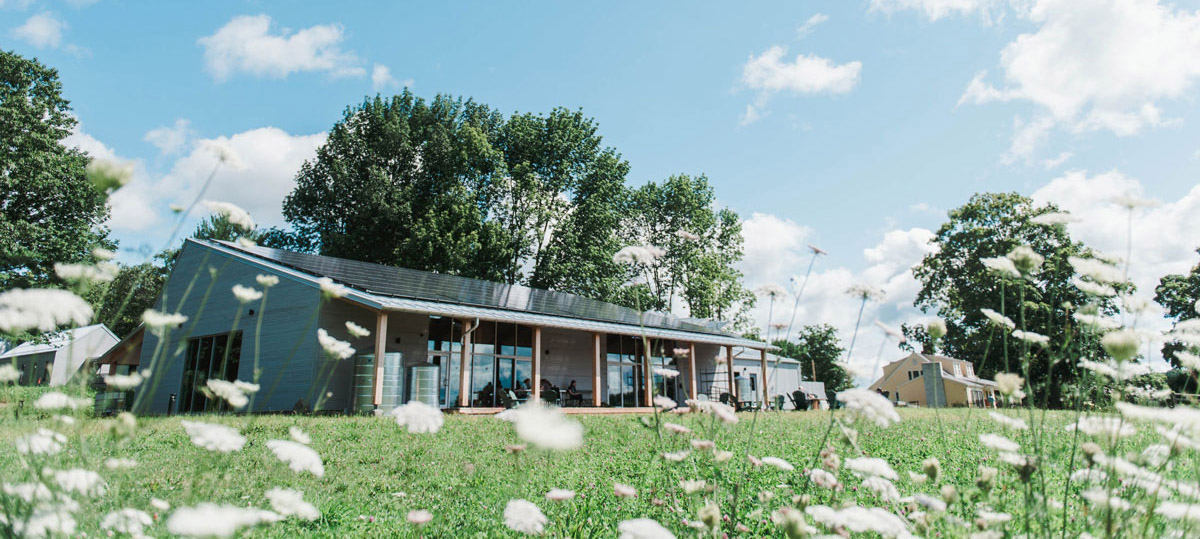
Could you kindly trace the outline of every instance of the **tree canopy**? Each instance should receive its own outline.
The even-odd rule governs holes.
[[[54,286],[62,285],[54,273],[54,263],[91,262],[91,252],[97,247],[112,248],[113,244],[107,239],[108,232],[102,225],[108,214],[105,193],[92,185],[86,174],[89,157],[77,149],[64,147],[63,141],[76,125],[55,70],[11,52],[0,51],[0,148],[0,238],[0,289]]]
[[[780,349],[777,354],[795,359],[801,363],[800,369],[804,379],[824,382],[827,390],[840,391],[853,386],[854,382],[847,372],[838,364],[845,350],[840,345],[836,328],[828,324],[806,325],[798,331],[797,341],[793,342],[781,339],[774,342]],[[813,373],[814,365],[816,373],[814,378]]]
[[[1165,309],[1167,318],[1176,323],[1186,320],[1200,318],[1200,312],[1197,312],[1197,303],[1200,299],[1200,262],[1186,274],[1173,274],[1162,277],[1156,289],[1155,301]],[[1179,366],[1175,352],[1184,349],[1183,345],[1175,341],[1169,341],[1164,343],[1162,350],[1163,355],[1172,365]],[[1200,255],[1200,247],[1196,251]]]
[[[983,193],[974,195],[966,204],[953,210],[932,241],[937,248],[912,270],[921,287],[914,304],[926,312],[934,312],[946,321],[948,332],[938,345],[941,353],[973,362],[978,375],[991,378],[997,372],[1019,372],[1020,343],[990,323],[980,309],[987,308],[1010,317],[1020,327],[1049,337],[1052,344],[1072,343],[1072,336],[1080,334],[1078,322],[1071,316],[1075,309],[1092,304],[1105,313],[1114,311],[1111,302],[1094,300],[1071,283],[1074,272],[1068,257],[1089,257],[1094,254],[1080,242],[1073,241],[1063,224],[1040,224],[1033,219],[1037,216],[1058,211],[1053,205],[1036,206],[1031,199],[1015,193]],[[1045,349],[1030,349],[1029,377],[1040,404],[1061,405],[1063,383],[1075,379],[1075,361],[1062,361]],[[986,268],[982,259],[1004,256],[1021,244],[1046,257],[1043,266],[1033,279],[1007,279]],[[910,336],[920,343],[920,336],[910,330]]]

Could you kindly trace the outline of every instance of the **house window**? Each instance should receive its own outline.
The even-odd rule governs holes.
[[[961,377],[962,375],[961,371],[961,367],[959,363],[954,363],[953,368],[955,377],[956,376]]]
[[[178,411],[186,412],[222,411],[226,409],[223,402],[217,401],[210,405],[203,391],[209,379],[219,379],[231,382],[237,380],[239,368],[242,336],[241,332],[230,333],[193,338],[188,341],[182,385],[178,402]]]
[[[643,361],[646,357],[643,340],[639,337],[608,334],[607,339],[607,371],[608,377],[607,400],[610,406],[618,407],[649,406],[644,401],[644,379]],[[649,339],[650,349],[649,358],[651,367],[661,367],[679,370],[679,365],[673,355],[676,342],[672,340]],[[654,394],[676,399],[679,394],[678,379],[669,379],[653,373]]]
[[[907,371],[908,379],[908,380],[912,380],[921,376],[921,372],[922,371],[918,370]]]
[[[974,377],[973,369],[973,365],[967,364],[964,366],[965,372],[967,377]]]

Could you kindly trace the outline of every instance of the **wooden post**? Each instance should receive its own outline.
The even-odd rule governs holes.
[[[690,394],[692,399],[698,399],[698,382],[696,368],[696,362],[695,343],[689,343],[688,347],[689,363],[689,370]]]
[[[762,372],[759,390],[764,411],[768,405],[769,393],[767,359],[767,352],[765,348],[760,350],[761,373]]]
[[[541,401],[541,378],[542,374],[541,369],[542,347],[541,342],[541,327],[533,327],[533,352],[532,375],[532,384],[530,401]]]
[[[737,397],[736,393],[737,389],[734,379],[734,369],[733,346],[726,346],[727,364],[728,377],[729,393],[734,402],[736,408]]]
[[[373,404],[377,410],[382,403],[382,397],[383,389],[382,384],[384,368],[384,358],[386,351],[386,344],[388,313],[385,311],[380,311],[377,316],[377,321],[375,331],[374,358]]]
[[[460,353],[460,389],[458,403],[460,408],[470,407],[470,398],[472,393],[470,386],[470,377],[472,338],[473,328],[469,328],[473,323],[467,319],[461,321],[463,327],[461,340],[462,342]]]
[[[601,389],[602,356],[602,338],[600,333],[592,333],[593,341],[593,392],[592,403],[594,407],[600,407],[602,402]]]
[[[648,407],[653,406],[653,374],[651,364],[651,352],[648,346],[645,346],[643,355],[644,367],[644,395],[643,406]],[[643,339],[643,343],[648,343],[648,340]]]

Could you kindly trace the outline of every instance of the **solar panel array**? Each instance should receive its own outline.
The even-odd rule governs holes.
[[[633,309],[572,294],[385,265],[255,246],[245,247],[235,243],[219,241],[221,245],[319,277],[327,277],[341,284],[373,295],[433,301],[456,304],[634,325],[639,325],[638,312]],[[718,335],[729,335],[710,326],[656,313],[645,313],[642,322],[647,326]]]

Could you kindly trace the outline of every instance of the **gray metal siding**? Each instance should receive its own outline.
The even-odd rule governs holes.
[[[187,338],[227,333],[234,329],[242,331],[242,350],[239,366],[238,380],[252,381],[254,377],[254,351],[257,340],[261,351],[259,359],[261,391],[254,400],[254,411],[290,410],[300,398],[313,405],[313,371],[318,352],[316,333],[318,322],[314,317],[320,298],[319,289],[286,275],[280,275],[280,283],[269,290],[265,312],[259,312],[260,301],[242,306],[231,293],[232,286],[236,284],[260,288],[254,277],[267,272],[236,258],[190,242],[185,244],[155,308],[161,311],[182,313],[189,317],[183,328],[173,330],[151,380],[152,387],[144,389],[138,409],[143,413],[165,413],[170,395],[180,392]],[[147,330],[139,369],[150,368],[152,358],[159,344],[159,338]],[[242,315],[236,329],[231,325],[239,309]],[[262,316],[262,334],[258,337],[255,328]],[[195,275],[195,282],[189,294],[184,294]],[[165,297],[170,302],[167,309],[162,304]],[[205,303],[205,294],[211,284],[211,290]],[[252,308],[256,315],[247,315]]]

